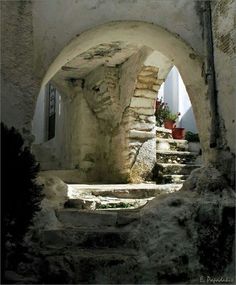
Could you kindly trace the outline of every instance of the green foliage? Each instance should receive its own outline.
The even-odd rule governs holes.
[[[10,255],[12,260],[7,262],[13,266],[15,265],[12,264],[17,262],[17,258],[21,249],[21,244],[25,234],[32,223],[32,220],[36,212],[40,210],[40,202],[42,199],[42,188],[34,182],[40,167],[36,162],[34,156],[31,154],[29,149],[23,146],[24,142],[20,134],[13,128],[9,129],[1,122],[1,152],[2,156],[1,187],[1,192],[2,226],[2,237],[3,263],[5,264]]]
[[[155,114],[156,118],[157,126],[162,126],[164,122],[164,121],[169,120],[176,121],[176,120],[180,114],[180,113],[175,114],[171,112],[169,107],[167,103],[165,103],[160,99],[159,98],[156,102],[156,109]]]
[[[196,133],[190,132],[192,131],[187,131],[185,135],[185,139],[189,142],[197,142],[201,141],[199,139],[199,135]]]

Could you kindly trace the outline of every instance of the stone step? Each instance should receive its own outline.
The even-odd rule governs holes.
[[[138,282],[134,278],[135,274],[129,274],[134,270],[139,271],[139,262],[138,253],[136,250],[128,249],[105,249],[79,249],[67,250],[61,249],[59,252],[58,250],[42,251],[42,254],[46,262],[45,265],[50,264],[50,266],[46,267],[45,271],[48,277],[48,284],[58,284],[53,280],[58,280],[58,273],[55,269],[57,269],[59,264],[68,270],[68,268],[73,268],[72,279],[66,279],[67,283],[63,284],[133,284]]]
[[[172,130],[164,128],[165,127],[156,127],[156,137],[159,138],[172,139]]]
[[[139,210],[107,211],[102,210],[92,211],[85,210],[67,209],[56,210],[57,219],[66,227],[84,227],[88,226],[96,228],[121,226],[122,225],[126,225],[132,222],[139,220],[140,214]]]
[[[140,199],[130,199],[110,197],[102,197],[91,195],[89,195],[89,199],[87,194],[87,197],[85,197],[81,196],[81,198],[75,199],[69,199],[65,206],[68,208],[73,208],[91,210],[101,209],[108,210],[115,210],[113,209],[119,210],[117,209],[122,210],[127,208],[132,209],[142,207],[152,198]]]
[[[102,249],[111,248],[126,248],[139,249],[139,241],[136,240],[134,233],[129,230],[126,230],[123,228],[106,227],[102,228],[89,228],[89,224],[87,227],[82,228],[62,228],[50,230],[46,230],[42,232],[42,246],[46,248],[56,248],[58,249],[67,247],[68,248],[74,248],[72,247],[87,249],[94,249],[98,248]]]
[[[159,175],[172,175],[176,174],[181,175],[190,175],[191,171],[192,171],[197,168],[201,167],[201,165],[187,164],[182,164],[164,163],[157,163],[156,166],[157,170]]]
[[[112,211],[113,212],[101,211],[90,211],[86,210],[68,209],[61,209],[63,210],[58,210],[56,213],[58,219],[64,226],[69,227],[84,227],[90,225],[88,226],[94,227],[111,226],[115,226],[117,221],[117,213]]]
[[[188,164],[192,163],[193,164],[196,159],[197,156],[196,153],[194,153],[186,151],[175,151],[157,150],[156,154],[157,162],[160,163],[173,163]]]
[[[184,151],[188,151],[189,147],[188,142],[187,140],[179,140],[171,138],[167,139],[163,138],[158,138],[156,139],[157,145],[157,150],[173,150]]]
[[[163,175],[157,178],[159,184],[160,183],[164,183],[162,184],[170,183],[179,184],[183,184],[185,180],[190,176],[188,175]]]
[[[180,190],[180,185],[174,184],[160,185],[152,183],[145,183],[141,184],[108,184],[102,185],[96,184],[98,185],[75,184],[68,184],[68,195],[70,199],[81,198],[81,195],[87,194],[91,194],[95,196],[110,197],[122,198],[139,199],[146,198],[155,197],[163,193],[171,193]]]

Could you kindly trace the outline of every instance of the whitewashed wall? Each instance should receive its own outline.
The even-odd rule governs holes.
[[[188,94],[186,90],[185,85],[177,68],[174,66],[169,73],[165,81],[161,87],[159,91],[158,98],[163,98],[170,108],[173,113],[181,112],[176,126],[183,127],[188,131],[196,133],[198,132],[192,107]]]

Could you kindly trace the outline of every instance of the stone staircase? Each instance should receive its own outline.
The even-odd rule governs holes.
[[[134,209],[142,207],[147,204],[150,200],[163,193],[171,193],[179,190],[181,186],[180,184],[165,184],[159,185],[152,183],[144,183],[142,184],[96,184],[92,185],[80,184],[72,184],[68,185],[68,195],[69,199],[65,205],[66,208],[72,208],[80,210],[115,210]]]
[[[42,230],[40,239],[41,253],[43,257],[45,266],[43,274],[45,283],[64,284],[134,284],[138,281],[134,279],[134,275],[129,273],[134,270],[141,273],[142,260],[139,260],[140,241],[137,238],[137,230],[140,223],[140,208],[153,198],[163,193],[169,193],[178,191],[181,186],[180,184],[163,185],[159,185],[152,183],[145,183],[143,184],[130,184],[100,185],[72,184],[68,185],[68,194],[69,198],[64,208],[55,210],[56,217],[58,221],[56,227]]]
[[[41,231],[41,252],[45,261],[44,282],[50,283],[101,284],[107,284],[128,283],[133,284],[139,281],[134,279],[133,274],[128,274],[132,271],[141,272],[142,261],[139,256],[140,242],[137,238],[136,230],[140,221],[140,209],[155,197],[161,194],[171,193],[179,190],[191,171],[200,166],[195,163],[197,154],[188,151],[188,142],[184,140],[172,140],[170,131],[165,129],[157,129],[157,174],[156,179],[157,183],[129,184],[93,184],[68,184],[68,200],[63,208],[55,211],[58,222],[57,227]]]
[[[42,254],[44,258],[45,262],[44,282],[58,284],[104,284],[131,283],[136,283],[129,275],[130,271],[139,265],[138,259],[139,242],[135,237],[135,229],[128,226],[132,222],[134,227],[139,221],[139,210],[128,210],[120,211],[116,210],[110,211],[96,210],[98,211],[88,210],[80,210],[73,208],[66,209],[61,209],[56,211],[56,215],[61,225],[56,228],[43,231],[41,239]]]
[[[157,162],[155,171],[154,176],[154,180],[159,184],[164,184],[168,183],[181,184],[187,179],[191,172],[193,170],[200,167],[201,165],[199,161],[199,154],[195,152],[188,151],[189,148],[187,140],[177,140],[172,138],[171,130],[163,128],[157,128]]]

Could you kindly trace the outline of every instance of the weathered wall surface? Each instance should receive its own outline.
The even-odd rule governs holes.
[[[1,57],[2,61],[1,74],[1,88],[2,120],[9,126],[13,126],[19,129],[28,140],[32,142],[32,138],[29,132],[31,128],[31,121],[33,117],[33,113],[37,95],[39,91],[40,83],[34,73],[34,61],[35,51],[33,45],[33,26],[32,5],[30,1],[1,1]]]
[[[216,156],[216,151],[209,151],[210,115],[210,106],[200,72],[204,47],[202,35],[202,28],[198,5],[199,1],[191,0],[148,1],[142,0],[115,1],[105,0],[82,1],[72,0],[55,0],[49,1],[1,1],[2,11],[2,48],[3,52],[2,85],[3,94],[2,99],[3,110],[2,115],[3,121],[20,129],[28,139],[28,141],[32,140],[30,136],[31,124],[40,83],[49,67],[65,46],[66,50],[59,54],[63,57],[55,65],[59,70],[63,64],[71,59],[68,55],[75,56],[87,50],[96,44],[101,44],[110,36],[110,41],[123,40],[136,45],[145,45],[163,52],[179,69],[191,98],[205,156],[205,161],[211,160],[212,156]],[[219,111],[221,123],[225,126],[224,134],[220,135],[226,139],[222,144],[224,149],[230,148],[235,153],[234,134],[234,123],[232,106],[234,89],[232,82],[226,74],[236,74],[232,67],[235,50],[233,39],[235,35],[233,24],[233,14],[235,2],[231,0],[227,1],[216,1],[213,8],[215,49]],[[114,22],[101,29],[97,28],[86,35],[81,33],[100,24],[108,23],[114,21],[121,21],[120,29]],[[229,101],[224,98],[232,94]],[[134,20],[142,22],[121,22]],[[162,27],[167,30],[162,30],[157,26]],[[77,41],[70,42],[76,37]],[[142,36],[136,36],[140,32]],[[80,44],[79,50],[76,44]],[[153,23],[148,25],[143,23]]]
[[[157,97],[157,92],[162,82],[158,78],[158,68],[153,66],[144,66],[138,75],[133,96],[132,98],[129,110],[130,118],[129,145],[130,149],[131,171],[130,177],[132,182],[141,182],[148,179],[151,180],[151,174],[155,164],[156,158],[156,135],[154,109],[155,98]]]
[[[235,137],[230,134],[230,130],[235,128],[235,119],[236,89],[235,85],[236,71],[236,43],[235,45],[236,29],[235,16],[236,2],[232,0],[219,0],[213,8],[213,29],[215,58],[216,78],[217,82],[218,98],[218,106],[220,114],[224,118],[222,122],[225,128],[225,137],[231,149],[235,154],[236,148],[235,141]]]
[[[129,0],[125,1],[119,0],[84,0],[80,1],[74,0],[51,0],[50,3],[46,0],[39,1],[35,0],[33,3],[34,27],[34,40],[36,48],[35,53],[36,66],[39,72],[43,75],[49,66],[59,53],[71,40],[85,31],[98,25],[114,21],[141,21],[155,24],[165,28],[174,34],[178,35],[194,48],[197,53],[202,54],[203,50],[201,35],[201,29],[199,29],[199,19],[197,15],[196,4],[196,0],[170,0],[166,1],[160,0],[153,0],[149,1],[143,0]]]
[[[230,159],[230,155],[229,150],[235,155],[236,149],[236,137],[235,128],[236,114],[235,110],[236,102],[236,89],[235,85],[236,71],[236,24],[235,20],[236,0],[218,0],[213,3],[212,8],[213,29],[214,49],[216,79],[218,111],[220,116],[221,138],[222,136],[221,147],[226,151],[224,155],[220,157],[218,163],[227,170],[229,176],[234,176],[235,169],[233,163],[230,167]]]

